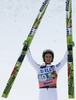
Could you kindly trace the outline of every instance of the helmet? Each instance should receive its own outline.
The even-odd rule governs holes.
[[[54,56],[54,52],[51,50],[47,49],[43,51],[42,56],[44,63],[45,61],[45,54],[51,54],[52,56],[52,61],[53,63]]]

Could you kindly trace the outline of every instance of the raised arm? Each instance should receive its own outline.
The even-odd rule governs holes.
[[[34,59],[32,57],[30,50],[28,48],[27,55],[28,60],[33,67],[36,71],[38,74],[40,66],[40,65],[36,63]]]
[[[68,55],[67,50],[64,56],[60,62],[56,65],[56,67],[58,71],[66,64],[67,60],[67,53]]]

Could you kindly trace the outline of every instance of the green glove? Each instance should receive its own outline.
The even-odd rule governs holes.
[[[28,41],[26,39],[23,44],[24,45],[23,50],[26,51],[27,51],[28,47]]]
[[[70,42],[69,46],[68,44],[68,49],[69,51],[73,49],[71,48],[75,46],[75,44],[73,40],[72,42]]]
[[[28,45],[28,41],[26,39],[23,43],[23,45]]]
[[[72,45],[73,48],[75,45],[74,41],[73,41],[69,43],[71,44],[69,45]]]

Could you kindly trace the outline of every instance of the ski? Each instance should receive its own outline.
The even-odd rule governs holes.
[[[73,38],[71,37],[73,37],[72,34],[73,36],[72,31],[72,0],[66,0],[66,29],[67,41],[67,45],[68,55],[67,59],[68,73],[68,98],[74,98],[75,97],[74,94],[74,69],[73,66],[74,68],[73,61],[73,47],[71,43],[72,43]]]
[[[36,18],[32,27],[29,34],[28,35],[27,39],[24,41],[23,45],[24,45],[20,55],[17,61],[11,74],[9,79],[3,92],[2,97],[3,97],[7,98],[10,91],[12,87],[18,73],[20,69],[20,68],[25,56],[26,56],[26,54],[31,43],[37,30],[43,16],[47,8],[50,1],[51,0],[45,0],[42,5],[37,16],[37,18]],[[26,45],[25,41],[27,41],[28,45],[27,49],[26,50]]]

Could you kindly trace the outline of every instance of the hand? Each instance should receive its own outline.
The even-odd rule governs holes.
[[[26,44],[27,46],[28,42],[26,39],[23,44],[24,46]]]
[[[70,43],[72,46],[73,48],[75,45],[74,41],[70,42]]]
[[[24,44],[23,50],[26,51],[27,51],[28,47],[28,41],[26,39],[23,44]]]
[[[76,46],[75,45],[74,41],[70,42],[70,44],[68,46],[68,50],[72,50],[72,47]]]

